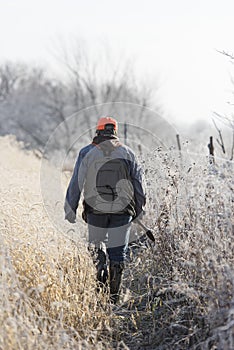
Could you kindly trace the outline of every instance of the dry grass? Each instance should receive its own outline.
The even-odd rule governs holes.
[[[111,338],[110,317],[110,308],[105,295],[96,295],[95,275],[94,267],[86,248],[82,243],[78,246],[67,237],[56,231],[47,216],[40,196],[38,176],[40,162],[30,154],[25,154],[16,147],[12,139],[6,138],[1,140],[2,155],[1,168],[2,177],[1,190],[3,194],[1,206],[1,243],[0,260],[1,289],[0,298],[1,302],[0,319],[1,324],[0,339],[0,349],[85,349],[110,348],[109,342]]]
[[[234,348],[234,282],[233,261],[234,257],[233,228],[233,168],[218,167],[218,174],[208,170],[207,165],[204,161],[187,159],[177,163],[175,155],[155,154],[148,158],[146,162],[149,199],[148,214],[144,221],[155,230],[156,246],[142,246],[132,253],[126,270],[123,289],[125,297],[120,306],[112,309],[108,302],[108,296],[96,293],[94,266],[85,245],[82,241],[77,244],[70,240],[68,234],[60,233],[50,221],[42,203],[39,178],[40,161],[31,153],[26,154],[12,138],[0,138],[1,154],[1,205],[0,292],[1,307],[0,312],[0,349],[145,349],[217,349],[228,350]],[[81,233],[85,229],[80,223],[78,227]],[[70,226],[64,226],[68,233]]]
[[[222,349],[228,350],[234,348],[234,242],[233,238],[234,228],[233,215],[234,211],[233,176],[233,168],[224,166],[220,159],[221,166],[208,168],[203,159],[189,159],[177,162],[173,154],[159,156],[153,155],[154,164],[150,158],[145,164],[148,171],[148,180],[152,188],[147,220],[150,226],[156,228],[156,247],[142,250],[132,261],[128,279],[133,281],[130,287],[133,296],[131,308],[132,312],[129,316],[129,325],[135,329],[134,335],[135,339],[127,338],[127,342],[131,348],[138,349]],[[157,168],[157,160],[161,167]],[[139,346],[133,346],[138,342]],[[154,191],[154,186],[158,191]]]

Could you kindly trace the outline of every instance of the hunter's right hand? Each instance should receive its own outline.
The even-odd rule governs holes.
[[[145,210],[141,208],[139,209],[138,207],[138,211],[136,208],[136,214],[133,218],[133,220],[137,219],[138,220],[142,220],[144,215],[145,215]]]

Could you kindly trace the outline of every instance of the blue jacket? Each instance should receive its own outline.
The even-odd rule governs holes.
[[[71,222],[75,222],[76,213],[87,174],[87,170],[95,158],[99,157],[103,157],[103,151],[99,148],[93,142],[80,150],[70,182],[67,190],[64,208],[65,212],[65,218]],[[129,171],[130,179],[133,186],[134,192],[134,206],[135,212],[132,216],[138,216],[141,212],[145,204],[146,200],[145,194],[143,188],[142,172],[141,168],[137,162],[134,152],[130,148],[124,145],[120,144],[114,149],[110,155],[114,158],[120,158],[124,159],[127,163]]]

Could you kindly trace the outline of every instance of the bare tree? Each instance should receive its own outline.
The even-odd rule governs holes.
[[[22,80],[23,80],[24,76],[24,66],[18,64],[16,65],[10,62],[7,62],[1,66],[0,67],[0,102],[1,102],[7,99],[7,98],[13,91]]]
[[[93,127],[96,123],[98,116],[105,114],[112,114],[117,115],[120,122],[146,125],[150,125],[151,131],[155,122],[154,118],[149,118],[146,112],[146,105],[152,105],[153,87],[147,86],[137,79],[133,68],[133,64],[131,60],[122,58],[118,59],[111,57],[110,51],[107,47],[101,48],[98,55],[95,51],[95,56],[89,52],[87,47],[82,42],[77,41],[75,48],[72,50],[67,50],[64,44],[61,44],[54,54],[58,61],[67,72],[66,87],[72,92],[74,108],[81,113],[79,115],[80,124],[89,130],[89,137],[93,137]],[[135,138],[140,141],[141,135],[141,131]],[[76,130],[75,125],[72,129]],[[159,109],[158,105],[155,109]],[[92,107],[91,109],[86,107]]]
[[[90,54],[85,44],[78,41],[74,50],[66,50],[62,45],[56,55],[64,76],[49,77],[45,69],[29,67],[17,64],[7,64],[0,67],[0,100],[4,101],[4,105],[0,103],[0,113],[1,123],[4,127],[0,128],[0,133],[15,133],[18,138],[27,142],[29,146],[43,148],[52,132],[60,125],[59,132],[51,145],[51,150],[70,149],[77,134],[85,134],[90,139],[94,134],[94,127],[99,116],[106,114],[116,115],[120,123],[136,124],[149,126],[152,132],[156,124],[156,118],[146,111],[146,106],[151,104],[153,92],[153,88],[142,84],[136,77],[132,62],[124,58],[117,59],[112,57],[108,48],[101,49],[98,54]],[[136,130],[132,133],[139,144],[142,137],[141,130]],[[124,133],[129,132],[128,139],[131,131],[129,127]],[[77,117],[67,118],[76,113]]]
[[[231,131],[232,138],[230,150],[230,160],[234,160],[234,113],[230,116],[221,115],[220,113],[214,112],[214,115],[217,120],[221,121],[223,125],[227,126]],[[226,152],[224,145],[224,143],[221,130],[217,127],[217,124],[216,124],[213,119],[213,122],[218,133],[219,137],[219,139],[217,139],[217,141],[222,150],[223,154],[227,153]],[[233,54],[226,51],[220,51],[218,50],[216,51],[227,57],[231,60],[231,63],[234,63],[234,56]],[[228,102],[229,105],[233,107],[234,103],[233,102]],[[231,76],[231,81],[234,86],[234,78],[232,77]]]
[[[43,70],[38,68],[32,68],[22,64],[14,63],[16,64],[7,64],[0,67],[2,86],[2,103],[0,103],[0,112],[1,124],[0,133],[3,135],[9,133],[14,134],[30,146],[42,148],[46,141],[46,136],[44,130],[48,120],[44,109],[42,103],[43,98],[46,96],[46,78]]]

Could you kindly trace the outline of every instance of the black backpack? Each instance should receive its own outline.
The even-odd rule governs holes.
[[[126,213],[133,215],[134,213],[134,191],[129,172],[129,165],[126,159],[113,157],[112,154],[115,149],[122,145],[119,143],[115,143],[107,141],[96,146],[102,151],[103,155],[101,157],[97,157],[90,165],[87,172],[86,180],[84,186],[84,198],[86,209],[91,212],[100,214],[113,213],[119,214]]]

